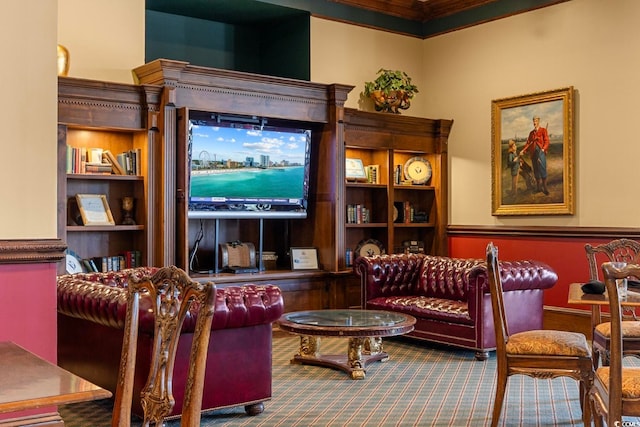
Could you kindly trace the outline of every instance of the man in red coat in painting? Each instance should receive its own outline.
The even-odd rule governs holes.
[[[549,192],[547,188],[547,166],[546,157],[550,143],[548,134],[546,128],[540,127],[540,117],[534,117],[533,120],[534,129],[529,134],[527,141],[520,154],[522,155],[526,152],[529,153],[537,185],[537,191],[542,191],[545,195],[549,195]]]

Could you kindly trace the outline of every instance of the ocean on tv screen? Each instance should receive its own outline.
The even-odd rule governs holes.
[[[244,198],[248,199],[261,198],[273,198],[302,199],[304,192],[304,166],[290,166],[286,167],[252,168],[193,170],[191,177],[191,198]]]

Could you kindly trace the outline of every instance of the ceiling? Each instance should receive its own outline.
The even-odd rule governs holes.
[[[146,0],[146,9],[155,11],[235,24],[250,24],[271,19],[290,17],[296,15],[305,14],[422,38],[426,38],[502,18],[563,2],[568,0],[381,0],[192,0]]]
[[[376,11],[384,14],[396,16],[415,21],[424,22],[434,19],[440,18],[469,10],[487,4],[496,2],[498,0],[395,0],[332,0],[332,1],[360,8]]]
[[[433,0],[327,0],[333,2],[364,10],[372,11],[387,16],[396,17],[422,24],[422,31],[420,35],[424,38],[444,33],[506,17],[563,2],[567,0]]]

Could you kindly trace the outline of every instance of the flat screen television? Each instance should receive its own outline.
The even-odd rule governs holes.
[[[252,217],[307,218],[311,140],[311,130],[280,123],[270,124],[268,119],[255,117],[231,116],[217,114],[193,112],[189,119],[188,148],[189,180],[189,218],[233,218]]]

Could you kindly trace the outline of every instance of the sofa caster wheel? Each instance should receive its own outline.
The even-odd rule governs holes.
[[[245,406],[245,411],[248,415],[253,416],[257,415],[263,412],[264,410],[264,404],[261,402],[254,404]]]
[[[479,361],[484,361],[488,359],[489,357],[489,352],[487,351],[477,351],[475,354],[475,358]]]

